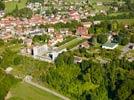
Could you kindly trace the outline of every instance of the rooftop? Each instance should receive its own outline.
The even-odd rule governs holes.
[[[106,43],[101,46],[103,46],[112,48],[116,46],[118,44],[116,43],[106,42]]]

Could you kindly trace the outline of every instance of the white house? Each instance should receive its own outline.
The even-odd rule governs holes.
[[[36,56],[40,56],[44,54],[44,53],[48,51],[48,46],[47,45],[43,45],[41,46],[37,46],[33,47],[33,55]]]
[[[48,32],[51,33],[52,32],[53,33],[55,31],[53,27],[49,27],[51,28],[48,28]]]
[[[0,19],[2,16],[3,18],[5,14],[4,11],[0,11]]]
[[[115,49],[118,45],[119,44],[108,42],[107,42],[101,46],[103,47],[101,48],[107,49],[111,49],[111,50]]]
[[[82,23],[84,27],[90,28],[92,24],[92,22],[84,22]]]

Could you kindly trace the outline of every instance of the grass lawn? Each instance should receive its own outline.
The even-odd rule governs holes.
[[[109,8],[109,6],[102,6],[104,5],[100,6],[94,5],[94,7],[93,5],[94,9],[99,10],[108,10]]]
[[[108,15],[110,16],[116,16],[124,14],[129,14],[129,12],[118,12],[116,13],[112,13]]]
[[[63,39],[63,41],[56,44],[57,48],[58,47],[72,40],[76,38],[77,37],[66,37],[64,41]]]
[[[113,0],[94,0],[94,2],[113,2]]]
[[[134,18],[130,19],[113,19],[115,20],[120,24],[125,25],[126,24],[130,24],[128,25],[134,24]],[[103,21],[105,20],[101,20],[99,21]],[[112,21],[114,20],[110,20],[108,21]]]
[[[64,44],[59,47],[61,49],[69,48],[70,49],[85,41],[84,39],[79,37],[80,38],[76,38]]]
[[[122,25],[129,24],[134,24],[134,19],[118,19],[117,21],[120,23],[124,24]]]
[[[55,96],[54,95],[49,93],[37,88],[30,85],[26,83],[22,82],[19,83],[11,88],[10,92],[11,94],[11,98],[8,100],[61,100],[59,97]]]
[[[16,7],[17,4],[18,8],[19,9],[24,8],[26,6],[27,0],[20,0],[20,2],[14,1],[5,2],[5,9],[6,13],[9,13],[13,11]]]

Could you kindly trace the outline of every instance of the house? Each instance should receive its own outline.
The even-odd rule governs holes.
[[[32,39],[26,39],[25,38],[24,43],[27,47],[31,47],[32,43]]]
[[[76,33],[77,35],[88,34],[88,29],[86,28],[87,27],[79,26],[76,31]]]
[[[100,13],[106,15],[107,15],[107,14],[106,10],[100,10]]]
[[[5,14],[4,11],[1,10],[0,13],[0,19],[2,16],[3,18]]]
[[[101,2],[97,2],[97,6],[102,6],[104,4]]]
[[[69,13],[70,18],[73,20],[79,20],[80,18],[79,13],[76,11],[75,10],[71,10]]]
[[[33,53],[33,49],[32,51],[33,47],[31,47],[33,46],[21,49],[20,53],[21,51],[21,54],[25,54],[32,55]]]
[[[89,33],[88,35],[88,28],[80,26],[81,27],[78,27],[76,31],[76,35],[77,35],[83,38],[88,39],[92,37]]]
[[[61,34],[57,33],[55,35],[55,40],[58,42],[62,42],[63,40],[63,36]]]
[[[116,43],[107,42],[101,46],[103,47],[101,48],[107,49],[111,49],[112,50],[116,48],[117,46],[118,48],[118,44]]]
[[[13,38],[12,34],[8,33],[4,34],[2,34],[0,35],[0,39],[1,39],[5,41],[9,40],[9,39]]]
[[[93,17],[97,14],[93,12],[88,15]]]
[[[31,19],[29,19],[29,23],[31,26],[40,25],[44,23],[43,17],[39,15],[34,15],[34,17],[33,15]]]
[[[82,58],[80,57],[74,56],[74,63],[76,63],[77,64],[82,62]]]
[[[124,28],[128,29],[130,27],[128,26],[130,25],[126,24],[125,23]]]
[[[92,24],[92,22],[82,22],[82,25],[87,28],[90,28]]]
[[[29,31],[29,35],[32,37],[34,37],[36,35],[42,35],[43,33],[44,32],[40,29],[37,29]]]
[[[100,21],[94,21],[93,24],[96,25],[100,24],[102,22]]]
[[[89,34],[82,34],[79,36],[85,39],[90,39],[92,36]]]
[[[61,35],[62,34],[66,34],[66,36],[69,32],[69,29],[67,28],[63,28],[61,29],[60,30]]]
[[[51,18],[49,22],[50,24],[54,24],[58,23],[58,20],[55,18]]]
[[[6,68],[5,72],[7,73],[5,74],[10,74],[13,69],[12,67],[7,67],[9,68]]]
[[[48,33],[52,33],[56,30],[52,27],[49,27],[48,29]]]
[[[90,47],[90,43],[89,45],[88,41],[86,41],[82,43],[81,42],[80,47],[89,48]]]
[[[44,54],[46,54],[44,53],[48,51],[48,47],[46,43],[45,45],[39,46],[34,46],[32,49],[32,55],[35,56],[42,56]]]

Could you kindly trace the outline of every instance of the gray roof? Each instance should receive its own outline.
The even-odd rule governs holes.
[[[116,45],[118,44],[116,43],[107,42],[101,46],[111,47],[111,48],[115,46]]]

